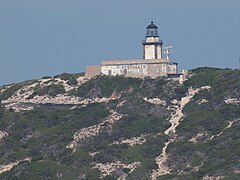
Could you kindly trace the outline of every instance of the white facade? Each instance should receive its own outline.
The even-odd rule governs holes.
[[[137,77],[142,78],[148,76],[155,78],[159,76],[168,76],[168,74],[176,74],[177,72],[177,63],[170,62],[165,59],[149,59],[147,60],[120,60],[106,61],[102,61],[101,66],[101,73],[105,75],[115,76],[118,75],[122,75],[130,77]]]
[[[106,75],[110,75],[114,76],[119,75],[128,75],[133,74],[141,76],[146,76],[148,75],[147,66],[146,64],[142,64],[136,65],[138,64],[133,65],[129,64],[125,64],[123,65],[103,65],[101,66],[101,70],[102,74]]]
[[[142,58],[147,59],[162,59],[162,45],[160,39],[159,41],[159,37],[146,37],[146,38],[143,43],[144,49],[144,57]]]

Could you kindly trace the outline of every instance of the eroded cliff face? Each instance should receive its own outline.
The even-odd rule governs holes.
[[[236,178],[240,173],[239,160],[239,135],[240,111],[239,104],[240,94],[239,71],[215,69],[211,68],[197,68],[190,73],[191,78],[183,84],[162,78],[152,79],[136,79],[132,78],[100,76],[88,81],[80,76],[73,75],[50,77],[18,84],[0,87],[0,96],[2,103],[0,110],[0,150],[1,154],[0,169],[0,179],[23,178],[40,178],[101,179],[111,178],[116,179],[154,179],[163,178],[168,179],[181,178],[186,179],[193,178],[197,179]]]
[[[2,103],[7,109],[11,109],[17,112],[25,110],[32,110],[38,105],[54,104],[57,105],[70,105],[74,108],[75,105],[85,105],[95,100],[81,100],[81,98],[74,96],[69,96],[68,93],[72,90],[77,88],[86,81],[83,76],[79,76],[74,84],[68,83],[68,80],[64,80],[59,78],[51,78],[51,77],[27,82],[17,85],[5,86],[1,88],[2,96]],[[96,101],[102,101],[97,99]]]

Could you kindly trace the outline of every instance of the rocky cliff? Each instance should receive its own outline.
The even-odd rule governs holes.
[[[240,178],[240,94],[240,70],[209,68],[198,68],[190,71],[188,79],[183,84],[163,78],[152,79],[148,78],[142,79],[127,78],[120,76],[116,77],[102,76],[87,80],[80,74],[63,74],[52,77],[47,77],[37,80],[32,80],[0,87],[0,98],[1,102],[0,113],[0,179],[120,179],[234,179]]]

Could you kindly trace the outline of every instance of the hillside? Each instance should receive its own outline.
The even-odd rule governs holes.
[[[0,87],[0,179],[101,179],[177,179],[240,179],[240,70],[236,70],[212,68],[198,68],[190,71],[188,80],[183,84],[163,78],[152,79],[148,78],[142,79],[128,78],[120,76],[116,77],[100,76],[87,81],[82,74],[63,74],[52,77],[47,77],[37,80],[32,80]]]

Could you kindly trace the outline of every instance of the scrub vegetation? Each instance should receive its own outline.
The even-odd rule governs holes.
[[[189,72],[190,78],[181,85],[177,82],[163,78],[152,79],[148,78],[143,79],[129,78],[121,76],[114,77],[108,76],[99,76],[88,81],[76,88],[66,92],[62,84],[54,84],[42,87],[35,86],[32,96],[41,95],[55,96],[61,94],[79,97],[83,99],[108,98],[113,99],[106,102],[98,102],[89,104],[73,109],[59,109],[55,107],[35,107],[34,110],[15,112],[11,110],[6,110],[2,104],[0,108],[0,131],[8,132],[6,136],[0,139],[0,165],[5,165],[29,157],[32,161],[24,161],[15,166],[10,170],[0,174],[0,179],[100,179],[116,179],[126,174],[126,179],[149,179],[153,170],[158,168],[155,158],[159,156],[166,142],[173,138],[163,133],[171,126],[169,120],[172,115],[174,105],[188,94],[188,88],[197,88],[208,85],[212,88],[199,91],[183,109],[184,116],[176,130],[175,141],[169,144],[167,151],[167,158],[166,165],[170,170],[170,174],[159,176],[158,179],[201,179],[205,177],[223,177],[227,179],[240,179],[240,133],[240,106],[239,102],[231,103],[225,103],[229,99],[240,99],[240,71],[236,70],[213,68],[195,68]],[[98,164],[116,163],[117,162],[127,165],[136,162],[141,163],[132,173],[130,168],[117,168],[104,178],[101,171],[94,166]],[[94,127],[101,124],[98,134],[94,136],[90,136],[77,141],[76,151],[66,147],[74,140],[74,134],[85,128]],[[24,85],[31,85],[35,81],[28,81],[19,84],[15,84],[0,94],[2,100],[9,98]],[[145,142],[132,145],[125,143],[113,143],[117,141],[126,140],[141,136],[145,138]],[[67,81],[71,84],[77,84],[75,81],[79,75],[63,74],[54,77]],[[106,123],[113,110],[122,115],[120,120],[110,123]],[[158,98],[165,102],[165,105],[149,103],[143,99]]]

